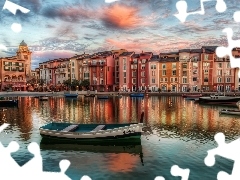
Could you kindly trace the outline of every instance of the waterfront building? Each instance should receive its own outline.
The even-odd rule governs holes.
[[[113,86],[115,82],[114,83],[115,67],[114,56],[112,52],[110,51],[106,51],[104,52],[99,52],[95,54],[89,56],[89,58],[87,62],[86,62],[89,69],[90,85],[90,90],[105,91],[113,91]]]
[[[160,87],[159,84],[160,83],[159,66],[160,59],[159,55],[153,55],[150,60],[149,63],[149,76],[148,74],[149,80],[149,88],[152,92],[156,92],[160,90],[159,87]],[[141,75],[143,75],[142,73]]]
[[[179,65],[179,53],[177,52],[172,52],[168,53],[160,53],[159,74],[159,87],[162,92],[168,92],[172,91],[173,92],[180,91],[181,87],[180,85],[179,70],[180,70]]]
[[[128,52],[128,51],[124,49],[119,49],[121,50],[114,50],[110,51],[112,52],[114,56],[115,68],[115,77],[114,75],[115,79],[114,80],[115,82],[113,86],[114,91],[118,91],[120,90],[119,81],[119,72],[120,74],[119,69],[119,57],[122,53],[127,52]]]
[[[22,41],[19,46],[15,56],[11,57],[6,57],[0,58],[0,70],[1,68],[0,75],[0,82],[1,90],[6,90],[8,89],[25,91],[26,89],[26,84],[27,80],[31,77],[31,56],[32,52],[29,49],[27,45],[24,41]]]
[[[240,91],[240,69],[239,68],[235,68],[235,84],[234,82],[235,86],[235,90],[236,90]],[[239,60],[240,56],[240,48],[234,48],[232,52],[233,57],[238,58]]]
[[[214,74],[213,79],[214,77],[214,88],[213,86],[214,91],[218,91],[223,92],[225,88],[226,93],[227,92],[231,92],[229,91],[235,90],[235,73],[236,69],[232,68],[231,69],[229,56],[224,56],[226,57],[220,58],[216,57],[214,60]]]
[[[139,63],[138,67],[139,71],[138,74],[140,78],[141,76],[141,79],[138,79],[139,84],[136,86],[141,90],[145,90],[149,91],[150,85],[149,71],[150,69],[149,62],[153,55],[153,53],[151,52],[145,52],[141,51],[143,52],[139,54]],[[158,88],[154,86],[154,90]],[[155,73],[155,70],[154,71]]]
[[[213,70],[214,64],[214,59],[218,58],[217,57],[215,51],[216,53],[216,50],[217,46],[204,46],[202,47],[201,62],[201,68],[200,66],[201,71],[200,76],[201,86],[201,90],[206,91],[214,91],[214,77],[213,79],[214,74]]]
[[[69,66],[70,68],[69,61],[70,63],[69,58],[61,58],[57,60],[57,68],[55,72],[55,85],[58,86],[62,86],[64,82],[65,81],[69,79],[70,77],[70,71]]]
[[[180,56],[179,63],[180,72],[179,74],[181,78],[179,79],[180,87],[181,91],[185,92],[188,91],[197,91],[201,89],[201,76],[199,76],[200,72],[201,72],[200,67],[201,69],[201,56],[202,50],[200,49],[181,49],[183,50],[179,50],[179,58]]]
[[[119,74],[119,86],[121,91],[130,91],[130,77],[129,70],[131,66],[131,61],[132,63],[133,55],[136,53],[134,52],[126,52],[122,53],[119,57],[119,72],[122,72],[120,73]]]

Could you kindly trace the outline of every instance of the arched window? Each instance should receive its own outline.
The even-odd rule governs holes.
[[[208,78],[206,76],[204,79],[204,82],[208,82]]]

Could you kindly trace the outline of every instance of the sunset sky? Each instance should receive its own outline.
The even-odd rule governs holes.
[[[205,15],[194,15],[188,16],[186,22],[182,23],[173,15],[177,13],[176,4],[177,1],[171,0],[121,0],[111,3],[107,3],[103,0],[69,0],[65,1],[59,0],[13,0],[11,1],[31,10],[26,14],[19,12],[15,15],[7,10],[3,10],[0,14],[1,28],[0,43],[8,47],[7,51],[0,49],[0,57],[13,56],[20,42],[24,40],[33,52],[32,57],[33,68],[38,67],[38,63],[51,59],[63,57],[70,57],[76,54],[80,54],[84,52],[91,53],[108,50],[119,49],[126,49],[138,53],[142,51],[151,51],[155,54],[162,52],[176,51],[185,48],[199,48],[203,45],[227,45],[226,37],[222,30],[227,27],[233,28],[234,34],[234,38],[239,40],[239,28],[240,24],[233,21],[233,13],[240,10],[240,4],[239,0],[226,0],[227,10],[223,13],[218,13],[215,8],[216,2],[215,0],[204,3],[205,9]],[[200,0],[188,0],[188,11],[193,11],[200,10]],[[23,28],[20,33],[16,33],[11,30],[11,24],[15,22],[21,23]],[[5,1],[1,1],[0,6],[3,7]]]

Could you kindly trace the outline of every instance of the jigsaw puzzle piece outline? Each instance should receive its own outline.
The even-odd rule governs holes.
[[[186,1],[184,0],[179,0],[176,4],[176,8],[178,12],[177,14],[174,14],[175,17],[179,19],[182,23],[186,21],[186,18],[190,15],[200,14],[201,15],[205,14],[204,2],[211,1],[213,0],[200,0],[200,10],[198,11],[191,12],[187,12],[187,10],[188,6]],[[225,1],[223,0],[216,0],[217,2],[215,8],[218,12],[222,13],[222,12],[226,11],[227,7]]]
[[[225,140],[225,135],[222,133],[217,133],[214,137],[214,138],[218,145],[218,147],[207,151],[208,154],[204,160],[205,165],[210,166],[216,165],[215,164],[215,156],[218,155],[224,158],[229,159],[234,161],[232,172],[231,176],[227,173],[223,171],[220,171],[217,176],[217,179],[220,180],[226,180],[224,179],[232,180],[236,180],[240,179],[240,173],[239,169],[240,165],[240,157],[238,157],[240,149],[240,139],[235,140],[229,143],[226,143]]]
[[[30,10],[21,6],[10,1],[6,0],[2,10],[8,9],[6,10],[10,11],[12,14],[16,15],[17,10],[20,10],[21,12],[26,14],[26,13],[30,12]]]
[[[170,171],[172,176],[180,176],[182,177],[181,180],[188,180],[190,172],[190,169],[183,169],[178,166],[178,165],[174,165],[172,166]],[[154,180],[165,180],[165,178],[161,176],[157,176]]]

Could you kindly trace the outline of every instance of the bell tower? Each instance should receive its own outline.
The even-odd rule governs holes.
[[[31,50],[29,50],[27,45],[24,41],[24,40],[20,43],[17,53],[17,58],[20,60],[24,60],[25,62],[25,73],[26,77],[30,77],[31,75],[31,56],[32,52],[29,51]]]

